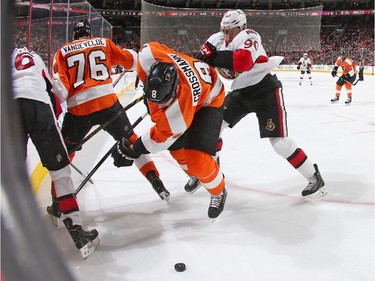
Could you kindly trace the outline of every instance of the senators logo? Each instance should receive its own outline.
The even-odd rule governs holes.
[[[275,130],[276,127],[272,120],[273,119],[268,119],[267,122],[266,128],[268,131],[272,131]]]
[[[228,79],[234,79],[238,77],[240,73],[241,72],[233,71],[235,70],[230,70],[226,68],[219,68],[218,70],[220,75],[225,78]]]

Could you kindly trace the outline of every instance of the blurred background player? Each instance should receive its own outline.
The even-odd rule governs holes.
[[[73,240],[76,246],[80,251],[83,258],[93,253],[99,242],[98,232],[94,229],[90,231],[85,231],[82,227],[82,222],[77,202],[71,177],[70,161],[52,108],[54,101],[53,93],[49,92],[52,87],[51,80],[46,67],[40,56],[26,48],[20,48],[14,50],[12,57],[12,66],[13,88],[14,97],[20,113],[23,131],[25,160],[28,140],[30,137],[38,152],[43,166],[47,168],[51,177],[55,184],[56,203],[59,208],[61,217]]]
[[[88,20],[79,20],[73,28],[73,41],[62,46],[56,53],[54,63],[54,74],[56,78],[54,85],[61,101],[67,101],[67,112],[62,123],[62,134],[72,160],[74,154],[73,150],[94,126],[103,124],[123,109],[112,85],[111,72],[111,67],[115,65],[122,65],[126,71],[134,70],[136,66],[137,54],[133,50],[120,48],[107,38],[92,38],[92,32]],[[159,177],[159,173],[154,163],[149,155],[144,155],[135,161],[135,163],[140,172],[145,176],[162,200],[168,200],[170,193],[164,186]],[[119,140],[125,135],[130,135],[130,141],[134,142],[138,137],[133,130],[127,132],[131,125],[125,112],[108,125],[105,129],[115,140]],[[114,165],[119,167],[132,165],[132,162],[122,158],[114,158]]]
[[[225,13],[222,19],[220,32],[213,34],[203,45],[197,55],[198,58],[217,68],[223,78],[232,80],[231,91],[226,95],[224,105],[224,120],[222,130],[228,127],[233,128],[241,119],[251,113],[255,113],[258,119],[260,135],[261,138],[268,138],[275,151],[306,178],[308,183],[302,192],[303,199],[307,201],[326,195],[325,184],[318,169],[317,164],[313,164],[305,153],[288,135],[288,131],[282,84],[275,75],[270,73],[281,61],[280,57],[268,57],[263,47],[260,35],[255,31],[247,28],[246,17],[242,10],[232,10]]]
[[[304,52],[303,57],[301,57],[297,65],[297,69],[301,71],[300,80],[299,85],[303,85],[302,84],[305,74],[306,73],[311,85],[312,85],[312,78],[311,73],[312,63],[306,52],[305,54]]]
[[[357,72],[356,63],[352,59],[348,57],[346,50],[341,50],[340,55],[337,59],[334,67],[331,73],[332,76],[336,78],[338,69],[340,66],[342,69],[342,74],[339,78],[336,83],[336,87],[335,98],[331,99],[331,103],[335,103],[338,102],[341,94],[342,86],[344,85],[347,92],[347,99],[345,102],[346,105],[350,105],[352,101],[352,84],[356,81]]]
[[[223,210],[227,195],[223,173],[214,158],[220,133],[223,115],[224,87],[215,69],[198,60],[175,51],[164,45],[155,42],[151,42],[144,45],[138,54],[139,58],[137,68],[137,73],[140,79],[144,84],[144,93],[151,118],[155,124],[131,146],[125,138],[119,143],[118,153],[123,154],[131,158],[136,159],[141,155],[163,151],[168,149],[173,158],[177,161],[186,174],[197,177],[210,194],[211,198],[208,210],[208,217],[217,218]]]

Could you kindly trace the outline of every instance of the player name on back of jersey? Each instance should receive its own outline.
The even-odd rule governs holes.
[[[182,70],[188,81],[192,91],[193,97],[193,102],[195,106],[198,102],[201,94],[201,86],[198,78],[193,70],[189,64],[186,60],[174,54],[170,54],[169,56],[177,63],[178,67]]]
[[[65,46],[61,49],[63,55],[65,55],[71,52],[73,52],[79,50],[83,50],[90,47],[99,46],[106,46],[106,42],[104,38],[94,38],[94,39],[83,41],[85,42],[77,42],[77,43]]]

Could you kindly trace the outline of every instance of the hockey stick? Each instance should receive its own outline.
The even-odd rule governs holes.
[[[112,85],[113,89],[114,88],[125,74],[127,71],[123,71],[115,81]]]
[[[360,81],[364,81],[364,77],[363,73],[364,69],[363,67],[360,67],[358,74],[358,78],[356,82],[355,80],[355,83],[352,84],[355,85]]]
[[[76,166],[72,163],[70,163],[71,167],[75,170],[81,175],[84,177],[86,177],[86,175]],[[93,182],[90,178],[89,182],[92,184],[93,184]]]
[[[85,143],[100,131],[107,127],[110,124],[122,114],[132,107],[144,98],[143,97],[142,95],[134,100],[122,109],[117,112],[112,118],[101,125],[94,130],[77,144],[73,149],[69,150],[69,155],[77,150]]]
[[[116,142],[108,151],[89,173],[76,190],[75,192],[76,196],[79,192],[87,182],[88,181],[89,181],[92,176],[105,161],[112,153],[116,148],[117,146],[118,141],[116,141]],[[147,112],[145,113],[137,119],[129,129],[129,132],[135,128],[147,115]]]
[[[364,80],[359,78],[354,82],[352,83],[344,78],[343,79],[344,81],[349,83],[353,85],[354,86],[360,81],[364,81]],[[335,77],[337,77],[341,78],[342,76],[335,75]]]

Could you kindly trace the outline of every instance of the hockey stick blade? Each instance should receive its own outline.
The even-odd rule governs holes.
[[[76,190],[75,192],[76,196],[84,186],[90,179],[92,176],[99,168],[112,153],[116,148],[118,140],[110,149],[95,166],[86,177],[79,186]],[[129,129],[130,132],[132,130],[148,115],[147,112],[145,113],[137,119]]]
[[[75,170],[81,175],[84,177],[86,177],[86,175],[76,166],[72,163],[70,163],[71,167]],[[89,182],[92,184],[94,184],[92,180],[90,178]]]

